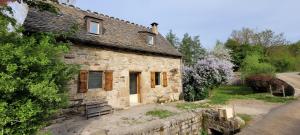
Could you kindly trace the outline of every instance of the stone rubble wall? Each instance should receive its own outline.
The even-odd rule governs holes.
[[[239,131],[244,124],[244,122],[241,118],[237,117],[226,120],[224,119],[220,119],[217,111],[212,109],[199,109],[197,110],[189,111],[185,113],[164,119],[153,121],[123,129],[119,130],[113,130],[111,131],[107,130],[105,134],[108,135],[199,135],[203,131],[209,134],[216,133],[221,133],[225,135],[230,135],[235,133]]]
[[[116,130],[112,131],[107,131],[106,134],[109,135],[197,135],[201,132],[203,120],[202,122],[202,111],[192,111],[185,113],[181,114],[168,118],[161,120],[153,121],[138,125],[130,127],[130,128],[123,129],[119,131]]]

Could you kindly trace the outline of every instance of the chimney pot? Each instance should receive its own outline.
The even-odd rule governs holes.
[[[152,33],[156,34],[157,36],[158,34],[158,23],[154,22],[151,24],[152,28],[151,29]]]

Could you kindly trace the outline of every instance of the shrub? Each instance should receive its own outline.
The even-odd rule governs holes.
[[[284,86],[285,96],[293,96],[295,93],[295,91],[293,87],[285,82],[277,78],[273,78],[270,82],[272,88],[273,94],[274,95],[279,96],[283,96],[282,86],[283,88]]]
[[[246,82],[247,86],[251,87],[252,88],[254,92],[267,92],[269,91],[269,87],[271,84],[271,82],[270,82],[273,78],[273,76],[267,75],[253,75],[255,76],[251,76],[246,78]]]
[[[209,96],[209,90],[213,89],[214,87],[218,87],[219,85],[227,83],[229,79],[231,79],[233,75],[233,71],[232,70],[233,64],[229,61],[222,59],[217,58],[213,56],[207,56],[202,60],[198,61],[193,67],[185,67],[183,73],[183,82],[184,94],[184,98],[186,101],[190,101],[201,100]]]
[[[242,75],[242,79],[244,79],[250,76],[262,74],[269,75],[274,75],[275,69],[271,64],[263,62],[261,62],[262,60],[261,55],[257,54],[252,54],[247,56],[242,64],[241,71]]]
[[[259,92],[257,93],[266,92],[270,92],[270,88],[271,86],[273,95],[278,96],[282,96],[283,94],[282,87],[284,87],[285,92],[285,96],[293,96],[295,92],[294,88],[285,82],[277,78],[272,77],[274,76],[264,75],[257,75],[253,76],[247,77],[246,82],[247,85],[252,88],[254,92]]]
[[[28,35],[19,33],[19,29],[15,28],[16,32],[8,32],[7,27],[9,23],[9,19],[2,14],[0,14],[0,83],[0,134],[19,135],[34,134],[41,128],[46,125],[48,118],[59,109],[67,105],[67,82],[73,77],[77,70],[74,65],[67,65],[61,60],[61,56],[68,51],[68,44],[57,42],[52,34],[44,34]]]

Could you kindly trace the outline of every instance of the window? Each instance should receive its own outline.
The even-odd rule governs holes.
[[[89,23],[89,33],[96,34],[100,34],[100,23],[91,21]]]
[[[89,71],[88,78],[88,89],[102,88],[102,72],[98,71]]]
[[[160,72],[155,72],[155,85],[160,85]]]
[[[147,43],[150,47],[151,46],[154,44],[154,37],[150,35],[148,35],[147,38]]]

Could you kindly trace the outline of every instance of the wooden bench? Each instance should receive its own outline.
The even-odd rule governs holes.
[[[102,115],[111,114],[113,112],[113,108],[109,105],[108,105],[107,101],[104,101],[100,102],[95,102],[87,103],[85,106],[86,114],[86,118],[88,119],[93,117],[97,117]]]

